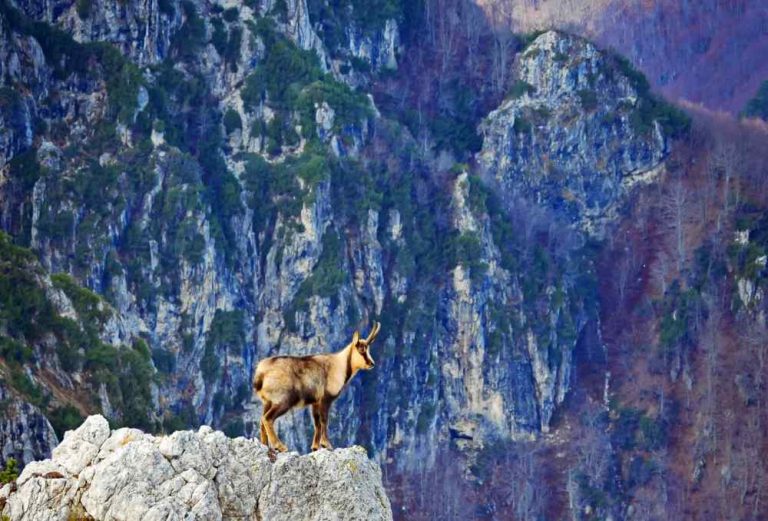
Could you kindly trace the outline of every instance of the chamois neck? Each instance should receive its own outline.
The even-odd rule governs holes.
[[[332,354],[339,357],[343,356],[347,356],[349,355],[352,348],[353,347],[351,343],[350,343],[340,350]]]
[[[354,346],[350,343],[344,348],[334,354],[340,362],[345,367],[344,384],[348,383],[358,371],[360,369],[353,366],[352,359]]]

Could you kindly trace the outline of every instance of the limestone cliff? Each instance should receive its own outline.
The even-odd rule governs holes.
[[[0,2],[1,118],[8,131],[0,137],[0,223],[83,308],[69,315],[86,337],[68,338],[70,324],[43,336],[24,329],[0,332],[33,353],[8,369],[22,382],[31,381],[50,417],[100,412],[119,424],[160,431],[208,423],[235,435],[255,433],[259,410],[253,407],[250,380],[258,359],[277,354],[304,354],[341,348],[355,330],[380,319],[383,328],[375,349],[376,370],[357,378],[334,406],[331,437],[338,443],[364,443],[378,459],[406,469],[432,462],[438,447],[452,445],[471,451],[501,440],[534,439],[548,430],[571,385],[573,349],[596,314],[596,281],[581,229],[598,234],[636,180],[649,178],[662,167],[668,137],[656,105],[638,86],[634,74],[588,43],[554,31],[540,36],[517,58],[509,98],[480,125],[485,139],[476,166],[455,163],[426,136],[413,136],[405,123],[382,115],[365,89],[381,75],[394,74],[401,48],[398,26],[404,14],[391,6],[369,13],[362,2],[180,2]],[[307,449],[311,419],[301,411],[278,421],[281,436],[291,447]],[[69,311],[57,307],[55,325]]]
[[[57,437],[49,421],[39,408],[13,395],[1,379],[0,381],[0,455],[5,462],[11,458],[24,462],[47,456],[58,442]]]
[[[621,69],[622,62],[584,40],[550,31],[540,36],[522,52],[516,65],[516,79],[508,99],[482,122],[483,146],[478,159],[491,176],[495,177],[509,193],[527,198],[554,209],[568,221],[576,223],[590,234],[601,236],[605,224],[615,220],[617,209],[632,186],[639,182],[650,182],[660,173],[667,150],[666,138],[660,123],[652,118],[643,119],[643,93]]]

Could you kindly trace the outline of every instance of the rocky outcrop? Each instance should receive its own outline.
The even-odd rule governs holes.
[[[477,160],[508,194],[522,197],[553,209],[562,217],[590,234],[601,236],[606,223],[615,219],[618,206],[634,183],[652,181],[661,170],[667,149],[666,140],[658,123],[640,114],[640,93],[610,55],[599,51],[590,43],[577,37],[551,31],[540,36],[521,54],[515,67],[516,80],[506,101],[486,118],[479,128],[485,139]]]
[[[58,443],[57,437],[50,423],[43,413],[35,406],[15,396],[0,378],[0,461],[6,461],[11,458],[22,464],[50,456],[52,448]]]
[[[293,453],[275,455],[257,441],[240,438],[232,439],[206,426],[194,431],[180,431],[168,436],[155,437],[134,429],[111,430],[102,416],[90,416],[78,430],[68,432],[51,459],[28,464],[14,485],[8,485],[0,490],[0,502],[6,503],[2,513],[15,521],[90,519],[98,521],[190,519],[199,520],[392,520],[389,501],[382,487],[380,468],[368,458],[364,449],[356,447],[331,451],[323,450],[303,456]]]

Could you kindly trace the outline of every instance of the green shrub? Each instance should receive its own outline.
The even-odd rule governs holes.
[[[222,13],[222,17],[226,22],[231,23],[236,21],[239,17],[239,11],[237,7],[226,8]]]
[[[765,80],[760,86],[754,98],[748,101],[741,114],[746,117],[752,117],[761,118],[768,121],[768,80]]]
[[[642,448],[646,450],[657,450],[664,446],[667,437],[666,426],[660,419],[655,420],[647,416],[643,415],[639,421],[639,426],[640,432],[639,443]]]
[[[226,62],[229,63],[236,69],[235,65],[240,55],[240,51],[242,40],[242,29],[239,27],[232,27],[230,30],[223,56]]]
[[[479,236],[475,233],[471,233],[467,232],[463,233],[454,232],[448,236],[446,243],[443,247],[445,254],[448,266],[452,267],[460,265],[464,268],[469,270],[473,281],[478,282],[485,273],[487,269],[487,265],[482,261],[483,255],[482,245]]]
[[[71,301],[80,318],[85,321],[103,323],[110,317],[111,312],[100,296],[81,286],[70,276],[64,273],[57,273],[50,276],[54,286],[64,292]]]
[[[5,468],[2,470],[0,470],[0,485],[4,485],[10,483],[14,481],[18,478],[19,474],[18,465],[17,461],[13,458],[9,458],[5,463]]]
[[[322,239],[323,250],[310,276],[301,286],[297,295],[297,299],[305,298],[311,295],[316,295],[322,297],[332,297],[336,294],[346,277],[343,267],[343,243],[338,233],[334,230],[327,230]]]
[[[179,411],[177,413],[167,412],[163,419],[161,431],[167,434],[180,430],[197,427],[199,423],[194,407],[190,404],[187,404],[180,407]]]
[[[173,0],[158,0],[158,8],[161,13],[172,17],[175,13],[174,3]]]
[[[220,363],[214,345],[211,343],[206,342],[205,350],[202,358],[200,364],[201,371],[204,381],[209,384],[213,382],[218,378],[220,371]]]
[[[158,372],[166,374],[172,374],[176,367],[176,356],[171,352],[161,348],[152,349],[152,360]]]
[[[659,470],[658,466],[652,459],[641,456],[635,456],[632,460],[629,466],[627,481],[628,486],[631,488],[646,485]]]
[[[420,434],[425,434],[435,419],[436,411],[436,405],[431,401],[424,401],[419,413],[416,424],[416,431]]]
[[[305,136],[309,138],[314,134],[314,106],[325,101],[332,107],[335,113],[333,131],[337,133],[341,132],[345,126],[353,125],[372,116],[372,110],[367,95],[354,91],[346,85],[327,76],[322,80],[316,81],[308,85],[302,90],[298,102],[307,115],[302,122],[302,130]]]
[[[62,440],[65,432],[76,428],[81,425],[84,419],[78,410],[70,404],[66,404],[66,405],[54,408],[46,413],[46,416],[53,427],[59,440]]]
[[[36,157],[36,150],[32,148],[15,156],[10,162],[10,175],[11,179],[19,183],[23,191],[30,193],[36,182],[43,174],[43,170]]]
[[[438,149],[452,150],[456,157],[463,161],[472,154],[480,150],[482,143],[482,138],[477,134],[476,129],[480,119],[485,114],[481,115],[479,110],[480,104],[477,93],[456,79],[441,87],[443,101],[441,103],[437,114],[428,116],[427,123]],[[414,121],[409,123],[409,127],[416,136],[420,131],[420,116]],[[398,114],[397,118],[402,118],[402,114]]]
[[[0,13],[4,17],[8,27],[12,28],[16,33],[34,37],[39,44],[46,58],[47,63],[53,68],[55,77],[61,79],[68,77],[72,73],[85,73],[88,69],[88,55],[87,46],[74,41],[70,35],[59,29],[55,28],[44,22],[34,21],[23,14],[7,0],[0,0]]]
[[[628,78],[632,86],[637,92],[639,96],[644,97],[648,95],[650,91],[650,85],[645,75],[634,67],[634,65],[625,57],[614,52],[613,57],[614,63],[622,74]]]
[[[0,114],[10,114],[12,110],[20,105],[21,101],[21,96],[14,88],[3,86],[0,89]]]
[[[219,55],[224,56],[227,44],[227,32],[221,19],[215,18],[210,21],[213,28],[213,32],[211,38],[211,42],[219,54]]]
[[[518,47],[520,51],[524,51],[540,36],[546,32],[546,30],[536,30],[531,32],[518,34],[516,35],[519,42]]]
[[[223,348],[233,355],[241,355],[245,344],[244,318],[241,310],[224,311],[220,310],[216,310],[213,320],[207,334],[206,343],[211,344],[219,348]]]
[[[265,59],[246,79],[241,95],[245,106],[254,109],[267,93],[272,106],[279,110],[291,110],[297,107],[298,97],[301,87],[321,78],[323,74],[316,54],[312,51],[301,50],[292,43],[283,37],[268,30],[264,37],[267,50]]]
[[[57,325],[57,314],[42,288],[38,284],[32,264],[34,256],[30,250],[13,245],[10,238],[7,234],[0,232],[0,326],[5,327],[5,333],[12,338],[19,339],[23,338],[27,342],[33,342]]]
[[[84,365],[85,369],[93,372],[97,372],[102,369],[112,373],[118,370],[119,356],[117,348],[111,345],[100,342],[88,348],[85,354]]]
[[[346,274],[343,268],[343,243],[339,235],[335,230],[330,229],[325,232],[322,239],[323,250],[309,277],[303,281],[298,290],[290,307],[286,310],[285,315],[286,322],[291,329],[294,325],[294,316],[297,311],[306,309],[308,300],[312,295],[331,299],[331,303],[334,308],[337,304],[336,298],[339,290],[346,279]]]
[[[682,110],[671,104],[654,97],[638,99],[635,111],[632,113],[630,121],[635,132],[647,134],[653,129],[653,122],[658,121],[667,135],[673,138],[678,138],[684,135],[689,131],[691,123],[690,117]]]
[[[577,91],[582,107],[587,111],[592,111],[596,109],[598,105],[597,94],[594,90],[588,89],[581,89]]]
[[[10,366],[10,383],[13,388],[24,396],[28,402],[41,408],[45,404],[46,398],[42,389],[31,380],[21,366],[15,365]]]
[[[185,20],[172,39],[171,44],[171,52],[183,61],[192,61],[196,59],[200,49],[206,44],[206,32],[205,23],[198,13],[195,4],[188,0],[184,0],[181,5]]]
[[[517,79],[513,84],[508,93],[508,98],[512,99],[516,99],[521,97],[527,94],[532,94],[536,89],[529,83],[523,80]]]
[[[15,364],[22,364],[35,360],[34,350],[28,346],[15,340],[4,336],[0,336],[0,357],[8,362]]]
[[[613,62],[620,72],[629,79],[630,83],[638,94],[638,100],[630,120],[635,132],[647,134],[653,129],[653,122],[658,121],[667,135],[673,138],[678,138],[688,133],[691,123],[690,117],[681,109],[653,95],[650,90],[650,85],[645,75],[634,67],[629,60],[619,54],[613,54]]]
[[[370,63],[366,60],[362,58],[356,56],[352,56],[348,59],[352,69],[360,73],[366,74],[371,72],[371,67]]]
[[[87,19],[90,15],[92,10],[92,0],[77,0],[76,5],[76,11],[79,17],[83,20]]]
[[[244,422],[242,418],[236,418],[230,421],[224,426],[223,432],[229,437],[233,438],[243,436],[245,432],[245,427]]]
[[[516,134],[523,134],[531,132],[532,128],[532,124],[528,120],[523,114],[517,114],[513,124],[513,128]]]
[[[142,429],[148,431],[154,430],[154,426],[149,420],[148,414],[153,408],[151,385],[153,378],[153,372],[150,360],[150,354],[145,342],[139,340],[130,348],[123,348],[119,350],[120,375],[118,382],[122,405],[123,425]]]
[[[451,149],[460,157],[465,156],[467,152],[477,152],[482,146],[482,138],[476,133],[475,126],[472,121],[466,120],[458,120],[453,117],[445,116],[439,116],[430,121],[430,129],[435,140],[436,144],[439,149]]]

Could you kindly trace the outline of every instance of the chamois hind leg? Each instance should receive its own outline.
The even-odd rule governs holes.
[[[276,450],[280,452],[288,451],[286,445],[281,442],[276,433],[274,427],[274,421],[288,411],[294,405],[287,402],[273,404],[265,416],[265,425],[270,445]]]
[[[265,420],[266,412],[272,407],[272,403],[268,401],[263,401],[263,408],[261,417],[260,422],[260,440],[263,445],[268,445],[269,443],[267,432],[265,424],[266,418]]]
[[[311,450],[314,451],[318,450],[320,447],[320,443],[322,428],[320,406],[319,404],[312,404],[312,414],[314,425],[314,433]]]
[[[320,413],[321,429],[321,433],[320,446],[330,450],[334,449],[328,438],[328,420],[330,405],[330,403],[322,403],[319,408]]]

